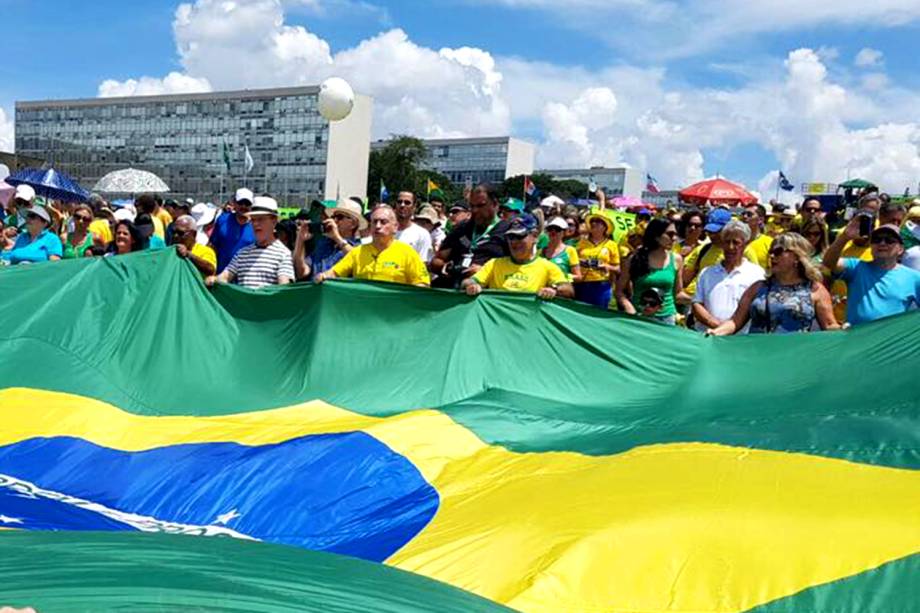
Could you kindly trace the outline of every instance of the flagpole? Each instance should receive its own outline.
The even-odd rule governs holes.
[[[781,171],[778,171],[776,185],[776,190],[775,195],[774,202],[779,202],[778,198],[780,185],[780,181]]]

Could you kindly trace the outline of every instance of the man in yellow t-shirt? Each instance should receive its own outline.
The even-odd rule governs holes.
[[[464,280],[461,286],[469,296],[476,296],[484,289],[499,289],[518,292],[536,293],[539,298],[550,300],[558,295],[570,298],[574,296],[574,291],[565,274],[557,265],[542,257],[536,255],[536,243],[539,232],[537,220],[530,213],[524,213],[513,219],[505,235],[509,248],[509,256],[491,259],[477,272],[471,277]]]
[[[371,214],[372,242],[354,247],[330,270],[314,276],[315,283],[321,283],[327,279],[340,278],[354,278],[422,286],[430,286],[430,277],[426,266],[417,252],[408,244],[398,241],[395,237],[398,227],[395,211],[387,205],[380,205]]]
[[[747,245],[747,249],[755,259],[751,261],[759,266],[765,271],[769,271],[770,265],[770,259],[769,252],[774,238],[763,232],[765,226],[767,214],[766,208],[762,205],[758,203],[753,203],[746,206],[740,216],[742,220],[748,225],[751,231],[751,239]]]
[[[211,248],[197,243],[197,224],[194,218],[189,215],[183,215],[178,218],[174,224],[172,237],[179,257],[188,259],[199,271],[205,278],[216,274],[217,260],[215,251]]]

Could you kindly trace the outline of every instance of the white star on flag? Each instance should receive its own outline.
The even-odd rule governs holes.
[[[11,517],[4,515],[0,514],[0,523],[9,524],[22,524],[24,520],[17,518]]]
[[[234,509],[226,513],[218,515],[214,523],[226,525],[228,522],[241,516],[236,509]]]

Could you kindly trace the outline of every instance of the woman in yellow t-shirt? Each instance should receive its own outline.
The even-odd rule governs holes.
[[[582,280],[575,284],[576,299],[607,310],[612,297],[612,288],[619,270],[620,256],[617,244],[610,239],[613,231],[612,220],[598,213],[587,216],[588,236],[578,241],[576,247],[582,270]]]

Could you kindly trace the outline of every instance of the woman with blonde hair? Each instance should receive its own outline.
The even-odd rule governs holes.
[[[824,252],[828,246],[828,231],[826,223],[821,218],[813,217],[810,219],[803,221],[800,227],[800,232],[802,236],[808,240],[813,249],[813,254],[812,259],[818,266],[822,260]]]
[[[809,241],[797,233],[789,232],[775,238],[770,249],[771,274],[766,280],[755,283],[744,293],[733,316],[715,328],[709,329],[708,334],[720,336],[733,334],[742,328],[750,321],[749,333],[779,334],[810,331],[816,327],[822,330],[836,329],[840,327],[834,318],[832,301],[829,293],[822,283],[822,274],[812,259],[813,249]]]

